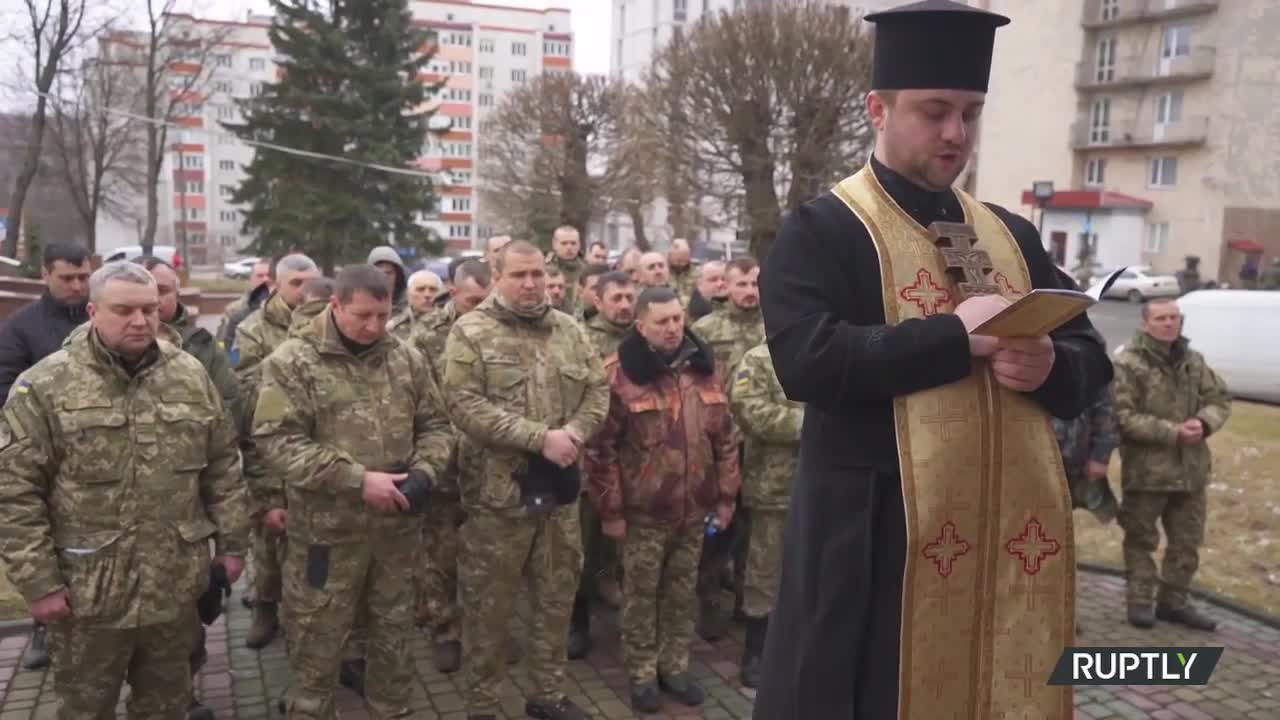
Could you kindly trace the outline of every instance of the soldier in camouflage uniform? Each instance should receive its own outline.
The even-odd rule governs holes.
[[[698,269],[696,285],[687,303],[687,322],[691,325],[706,316],[723,309],[727,304],[727,287],[725,279],[725,262],[717,260],[704,262]]]
[[[567,294],[566,280],[563,274],[558,268],[548,267],[546,285],[549,305],[553,308],[577,318],[578,312],[576,306],[575,299]]]
[[[559,271],[564,279],[566,291],[565,301],[571,308],[576,301],[577,278],[586,264],[580,256],[581,245],[579,231],[572,226],[564,225],[554,231],[551,243],[553,251],[546,256],[546,268],[548,272],[554,269]]]
[[[705,692],[688,672],[689,647],[697,616],[698,558],[709,513],[721,527],[729,527],[741,481],[738,464],[738,439],[710,349],[699,339],[684,331],[684,307],[672,288],[660,287],[643,290],[636,304],[636,324],[604,366],[610,389],[609,411],[602,429],[589,443],[586,467],[591,499],[601,517],[603,533],[622,542],[625,585],[622,612],[623,649],[631,687],[631,705],[640,714],[660,711],[659,686],[685,705],[701,705]]]
[[[285,507],[284,485],[279,478],[270,477],[251,439],[243,444],[245,471],[254,511],[253,589],[255,598],[253,622],[246,637],[246,646],[260,650],[272,641],[279,630],[279,603],[282,591],[281,565],[284,555],[284,533],[279,521]],[[303,284],[321,274],[313,261],[304,255],[289,255],[278,261],[276,267],[277,286],[261,307],[240,323],[235,336],[236,373],[239,380],[246,427],[253,425],[252,411],[257,401],[257,388],[263,361],[288,338],[294,309],[303,302]]]
[[[668,252],[667,259],[669,274],[669,284],[677,293],[683,303],[687,304],[696,286],[696,272],[690,263],[691,257],[691,251],[688,241],[683,238],[676,238],[672,242]]]
[[[407,341],[411,334],[415,314],[408,301],[408,275],[402,259],[397,251],[392,246],[379,246],[370,251],[366,262],[380,270],[387,277],[392,289],[392,315],[388,322],[388,331],[397,339]]]
[[[638,258],[635,278],[636,282],[642,289],[652,287],[664,287],[669,286],[670,276],[666,258],[661,252],[646,252]]]
[[[571,620],[568,653],[569,659],[582,659],[590,653],[590,610],[593,596],[616,608],[621,602],[620,582],[621,568],[616,541],[603,535],[599,516],[590,502],[580,504],[580,518],[583,540],[584,564]],[[616,353],[619,345],[633,325],[636,289],[631,277],[619,270],[600,275],[596,290],[598,312],[584,324],[586,333],[602,362]]]
[[[284,479],[289,514],[283,598],[289,613],[290,686],[287,711],[292,718],[334,718],[333,681],[340,668],[344,643],[359,611],[368,612],[366,706],[372,718],[407,717],[413,678],[409,633],[412,626],[413,576],[420,544],[420,517],[408,513],[408,501],[399,488],[409,469],[420,470],[433,480],[443,475],[452,442],[438,387],[418,352],[388,336],[385,325],[391,311],[391,293],[378,269],[361,264],[345,268],[336,276],[333,302],[306,329],[283,344],[264,363],[254,422],[254,438],[273,475]]]
[[[1199,563],[1198,549],[1203,541],[1206,507],[1206,491],[1211,470],[1210,450],[1205,440],[1228,420],[1231,402],[1226,385],[1181,335],[1181,316],[1175,300],[1163,299],[1144,304],[1142,327],[1115,362],[1114,411],[1121,438],[1123,500],[1118,520],[1125,532],[1124,551],[1127,576],[1128,620],[1137,627],[1150,628],[1156,618],[1210,631],[1217,624],[1188,603],[1188,588]],[[1158,520],[1168,540],[1159,576],[1152,556],[1159,543]],[[1159,585],[1154,614],[1150,607]]]
[[[251,313],[259,308],[274,286],[271,263],[266,259],[260,259],[254,265],[249,278],[250,288],[240,297],[228,304],[224,310],[219,326],[214,336],[222,345],[224,350],[228,350],[232,347],[236,326]]]
[[[195,603],[207,587],[210,571],[209,540],[232,582],[240,575],[248,542],[248,508],[242,482],[236,431],[206,370],[188,352],[157,338],[159,298],[153,277],[138,264],[119,262],[106,264],[90,277],[90,329],[20,375],[0,418],[0,551],[9,578],[27,600],[33,617],[50,628],[53,671],[61,718],[92,720],[113,716],[122,684],[130,684],[129,717],[184,718],[193,694],[188,662],[198,621]]]
[[[742,504],[751,511],[750,535],[744,577],[743,612],[748,620],[741,667],[741,680],[745,686],[755,688],[758,681],[765,637],[780,578],[783,533],[797,459],[804,411],[803,404],[787,398],[775,374],[768,346],[762,343],[748,351],[738,365],[730,391],[730,400],[734,416],[745,440]]]
[[[1056,434],[1071,495],[1073,509],[1082,508],[1090,511],[1104,524],[1114,518],[1117,510],[1116,499],[1110,489],[1107,475],[1110,458],[1119,441],[1113,409],[1112,389],[1109,385],[1083,414],[1071,420],[1050,418]]]
[[[584,322],[589,320],[597,313],[598,295],[598,282],[604,274],[612,271],[606,264],[593,264],[587,266],[579,276],[577,284],[575,315],[578,319]]]
[[[304,331],[319,314],[330,305],[333,292],[333,280],[323,277],[314,277],[307,280],[302,287],[302,301],[291,313],[289,337],[293,337]]]
[[[464,661],[471,718],[496,718],[502,681],[502,646],[515,597],[524,589],[526,573],[532,586],[529,649],[532,693],[525,712],[535,718],[570,720],[587,717],[564,693],[566,638],[573,594],[578,584],[582,560],[578,509],[557,504],[577,500],[577,488],[567,488],[584,441],[597,431],[608,408],[608,394],[600,362],[577,321],[548,307],[545,295],[545,265],[541,253],[527,242],[513,241],[499,255],[495,291],[473,311],[456,320],[445,349],[444,391],[453,421],[460,432],[459,456],[462,505],[468,516],[460,531],[459,573],[464,621]],[[554,483],[558,503],[550,509],[532,502],[546,496],[536,493],[533,467],[560,467]]]
[[[737,364],[748,350],[765,341],[763,318],[760,310],[758,285],[759,265],[753,258],[742,256],[729,263],[726,273],[728,299],[724,310],[705,316],[693,324],[692,331],[712,347],[727,391]],[[751,517],[748,510],[740,508],[735,517],[734,526],[705,543],[700,573],[699,592],[703,605],[699,632],[709,641],[718,640],[727,633],[730,614],[735,602],[741,604]],[[730,599],[721,589],[721,580],[731,558],[734,566],[734,600]]]
[[[419,599],[419,624],[431,623],[434,646],[433,661],[439,672],[451,673],[461,667],[461,613],[457,605],[458,530],[464,518],[458,495],[457,462],[450,464],[447,475],[441,478],[439,492],[427,514],[424,529],[425,561],[422,569]],[[451,299],[444,307],[427,316],[415,326],[412,342],[426,360],[437,383],[443,382],[443,362],[447,338],[457,319],[475,308],[489,295],[492,280],[489,264],[471,258],[458,266],[450,293]]]

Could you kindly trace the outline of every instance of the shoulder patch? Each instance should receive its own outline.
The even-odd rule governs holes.
[[[25,378],[20,378],[15,384],[11,391],[20,394],[26,394],[30,392],[31,382]]]
[[[744,386],[748,383],[751,374],[748,369],[743,368],[737,371],[735,377],[735,385],[740,386]]]
[[[284,392],[274,385],[268,385],[261,388],[254,414],[254,420],[262,422],[277,422],[283,419],[288,411],[288,399]]]

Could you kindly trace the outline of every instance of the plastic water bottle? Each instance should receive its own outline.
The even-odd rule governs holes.
[[[704,533],[706,537],[714,537],[721,529],[717,513],[711,512],[704,517]]]

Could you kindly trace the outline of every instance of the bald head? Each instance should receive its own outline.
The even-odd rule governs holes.
[[[697,288],[701,296],[709,300],[722,298],[727,295],[727,285],[725,276],[726,266],[723,261],[710,261],[703,264],[699,269],[697,281]]]
[[[637,282],[644,287],[658,287],[667,286],[669,279],[669,269],[666,258],[662,253],[654,252],[647,252],[639,257],[637,272]]]
[[[677,238],[672,241],[670,249],[668,253],[668,262],[671,269],[683,269],[688,267],[690,262],[691,252],[688,241],[683,238]]]

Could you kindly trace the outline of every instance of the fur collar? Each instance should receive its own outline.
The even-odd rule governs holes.
[[[648,345],[642,336],[633,327],[621,341],[617,352],[621,371],[634,383],[642,386],[652,384],[671,370]],[[714,371],[714,356],[704,342],[686,328],[685,333],[684,347],[691,347],[686,366],[699,375],[710,376]]]

